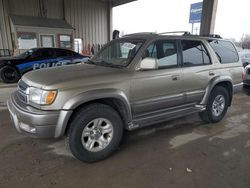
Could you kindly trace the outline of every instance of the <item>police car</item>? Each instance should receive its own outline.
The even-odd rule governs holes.
[[[75,52],[69,50],[57,48],[33,48],[17,56],[13,57],[4,57],[0,58],[0,76],[3,82],[8,83],[14,83],[18,81],[22,75],[29,71],[35,70],[37,69],[53,67],[79,63],[87,61],[90,58],[86,56],[83,56]]]

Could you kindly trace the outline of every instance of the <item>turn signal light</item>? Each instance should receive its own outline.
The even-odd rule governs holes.
[[[56,91],[49,91],[47,94],[46,98],[45,96],[45,103],[48,104],[52,104],[56,96]]]

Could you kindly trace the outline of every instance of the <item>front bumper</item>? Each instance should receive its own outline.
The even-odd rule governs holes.
[[[18,98],[16,93],[13,93],[10,98],[7,102],[8,109],[10,113],[11,118],[15,126],[16,130],[20,133],[24,133],[29,135],[33,137],[42,138],[57,138],[63,135],[66,127],[67,122],[71,113],[70,111],[65,111],[61,110],[55,111],[46,111],[37,109],[30,106],[21,102]]]

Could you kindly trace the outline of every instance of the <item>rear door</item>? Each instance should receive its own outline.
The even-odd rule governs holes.
[[[182,74],[181,69],[179,65],[178,46],[176,40],[161,40],[151,43],[144,53],[142,59],[147,57],[156,58],[158,63],[158,69],[145,71],[141,70],[135,73],[132,83],[131,94],[131,98],[133,114],[135,116],[139,116],[144,114],[156,112],[160,110],[164,110],[172,107],[180,105],[184,103],[184,98],[182,82]]]
[[[205,93],[205,90],[209,82],[212,78],[216,76],[216,74],[214,71],[215,66],[211,63],[211,58],[206,47],[202,41],[198,40],[181,40],[182,58],[183,83],[183,90],[185,93],[185,103],[199,103],[202,99]]]
[[[209,43],[212,48],[216,54],[218,58],[219,62],[217,68],[217,69],[221,71],[221,75],[227,75],[231,77],[233,81],[233,84],[238,84],[242,82],[241,74],[242,72],[242,63],[239,58],[238,53],[235,47],[232,42],[224,40],[214,39],[210,39],[212,40],[208,40]]]
[[[90,58],[86,57],[85,57],[78,53],[74,52],[72,52],[72,63],[76,64],[77,63],[85,62]]]
[[[55,65],[53,66],[61,66],[65,65],[72,64],[72,52],[68,50],[60,49],[55,49],[56,53],[57,61]]]

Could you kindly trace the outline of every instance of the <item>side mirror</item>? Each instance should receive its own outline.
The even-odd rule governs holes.
[[[145,58],[141,61],[140,66],[140,70],[153,70],[158,69],[158,67],[157,60],[154,58],[149,57]]]
[[[32,59],[32,52],[31,51],[27,51],[26,54],[26,58],[30,59],[31,57]]]

